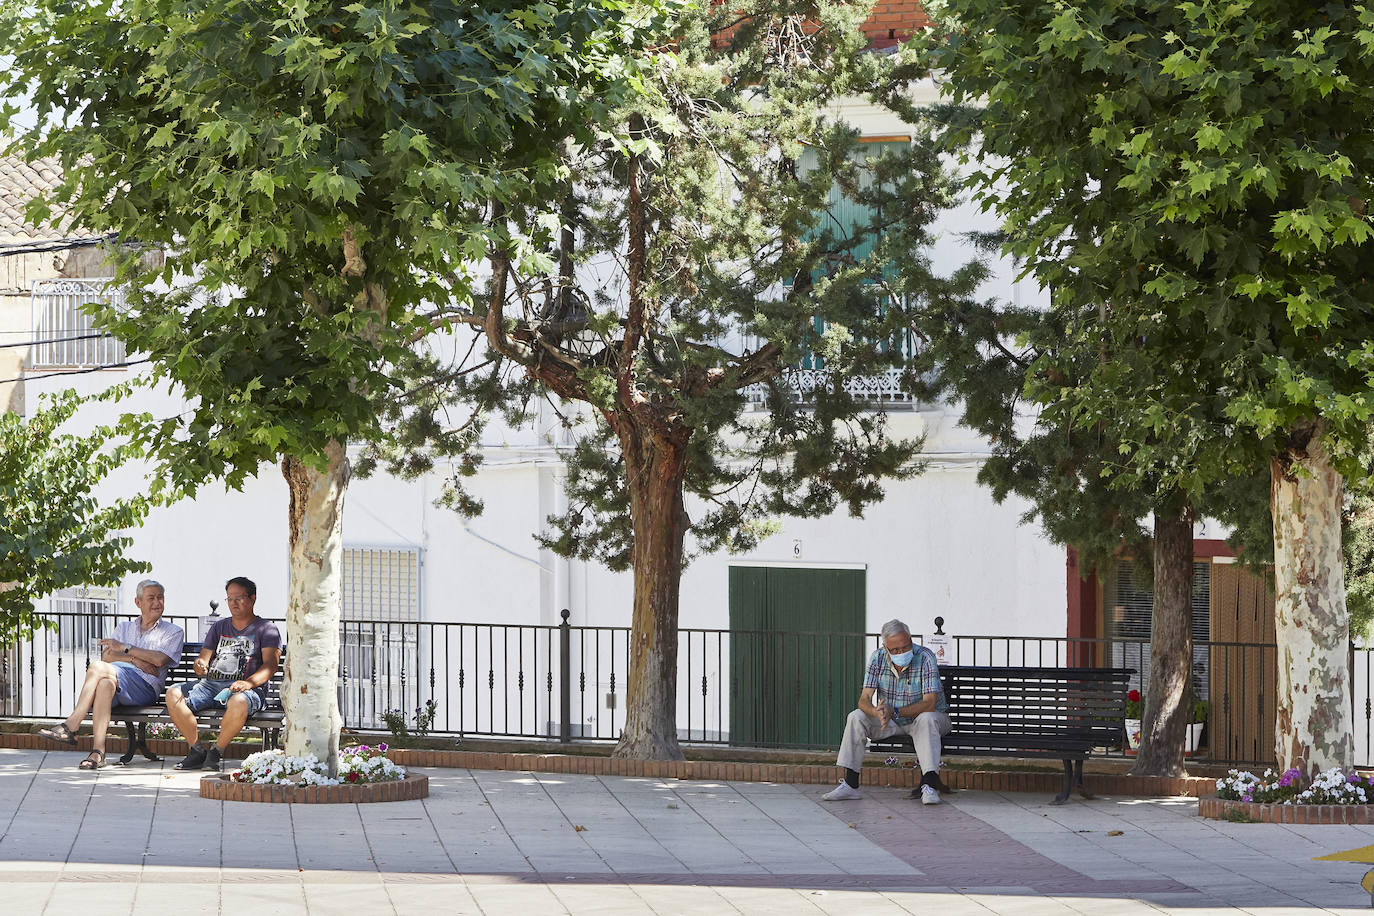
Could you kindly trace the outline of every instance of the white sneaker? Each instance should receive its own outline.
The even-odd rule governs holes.
[[[941,798],[938,790],[928,784],[921,787],[921,801],[923,805],[936,805],[941,803]]]
[[[852,800],[862,798],[861,794],[857,789],[850,787],[846,782],[841,782],[837,787],[821,796],[822,800],[830,801],[847,800]]]

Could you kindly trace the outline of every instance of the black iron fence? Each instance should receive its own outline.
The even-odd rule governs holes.
[[[417,715],[433,700],[432,735],[615,741],[623,727],[630,647],[628,627],[571,626],[565,615],[563,625],[346,621],[341,626],[339,700],[346,727],[365,730],[385,729],[388,714],[414,730]],[[877,634],[762,631],[686,628],[679,632],[677,702],[679,739],[691,743],[804,748],[833,747],[859,692],[868,655],[880,643]],[[1196,756],[1219,763],[1254,763],[1272,760],[1277,655],[1273,644],[1212,642],[1194,645],[1194,691],[1207,705],[1204,721],[1192,730]],[[52,615],[54,626],[0,654],[0,715],[45,718],[68,714],[92,654],[93,642],[130,615],[73,613]],[[1103,666],[1134,668],[1137,689],[1148,685],[1148,640],[1013,636],[953,636],[941,640],[948,663],[966,665]],[[1374,763],[1371,747],[1371,650],[1351,648],[1350,665],[1358,763]],[[167,616],[198,638],[199,618]],[[1122,743],[1103,752],[1122,756],[1130,752],[1124,733]],[[916,641],[937,644],[938,637],[915,635]]]

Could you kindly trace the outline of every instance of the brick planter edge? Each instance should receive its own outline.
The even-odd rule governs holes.
[[[1362,825],[1374,824],[1374,805],[1292,805],[1250,802],[1222,799],[1212,795],[1199,799],[1198,816],[1211,819],[1226,819],[1247,820],[1260,823],[1276,823],[1306,825],[1331,824]]]
[[[301,804],[351,804],[413,800],[429,797],[428,776],[409,774],[402,780],[386,782],[327,786],[299,786],[239,783],[233,781],[228,773],[205,775],[200,781],[200,797],[221,801]]]

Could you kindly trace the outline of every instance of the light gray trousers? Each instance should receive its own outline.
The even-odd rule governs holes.
[[[922,713],[906,725],[891,724],[884,726],[881,720],[856,709],[849,714],[838,754],[837,762],[839,766],[857,771],[861,769],[868,740],[876,740],[903,733],[912,737],[919,765],[923,772],[938,771],[940,763],[941,736],[949,732],[953,726],[947,713],[933,712]]]

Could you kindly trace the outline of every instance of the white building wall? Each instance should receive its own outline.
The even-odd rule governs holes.
[[[781,519],[781,530],[748,554],[699,556],[683,576],[681,622],[686,628],[729,628],[728,571],[731,564],[770,563],[865,567],[869,629],[896,615],[919,632],[931,632],[933,617],[942,616],[950,633],[1063,636],[1065,625],[1064,551],[1019,520],[1026,506],[1014,498],[999,506],[975,479],[986,446],[957,426],[951,413],[933,410],[894,415],[894,434],[926,433],[927,471],[912,480],[887,483],[887,497],[857,520],[843,510],[822,519]],[[578,625],[628,626],[633,577],[543,551],[534,539],[547,517],[564,506],[558,453],[552,446],[517,448],[494,444],[485,449],[487,460],[469,485],[486,506],[483,515],[470,521],[432,503],[442,490],[443,468],[415,482],[382,475],[352,481],[345,507],[344,533],[347,544],[362,546],[419,546],[422,551],[422,615],[425,620],[557,625],[564,606]],[[238,493],[211,482],[194,498],[154,512],[134,537],[133,555],[151,562],[175,612],[206,613],[209,600],[221,600],[224,580],[245,574],[259,583],[261,612],[279,617],[287,587],[286,488],[275,466],[268,465]],[[92,389],[104,384],[98,374],[30,384],[30,397],[61,382]],[[110,493],[143,486],[135,469],[126,469],[109,482]],[[110,419],[120,406],[97,405],[83,420],[92,423]],[[146,409],[171,409],[171,399],[144,395]],[[133,580],[125,584],[122,606],[131,608]]]

